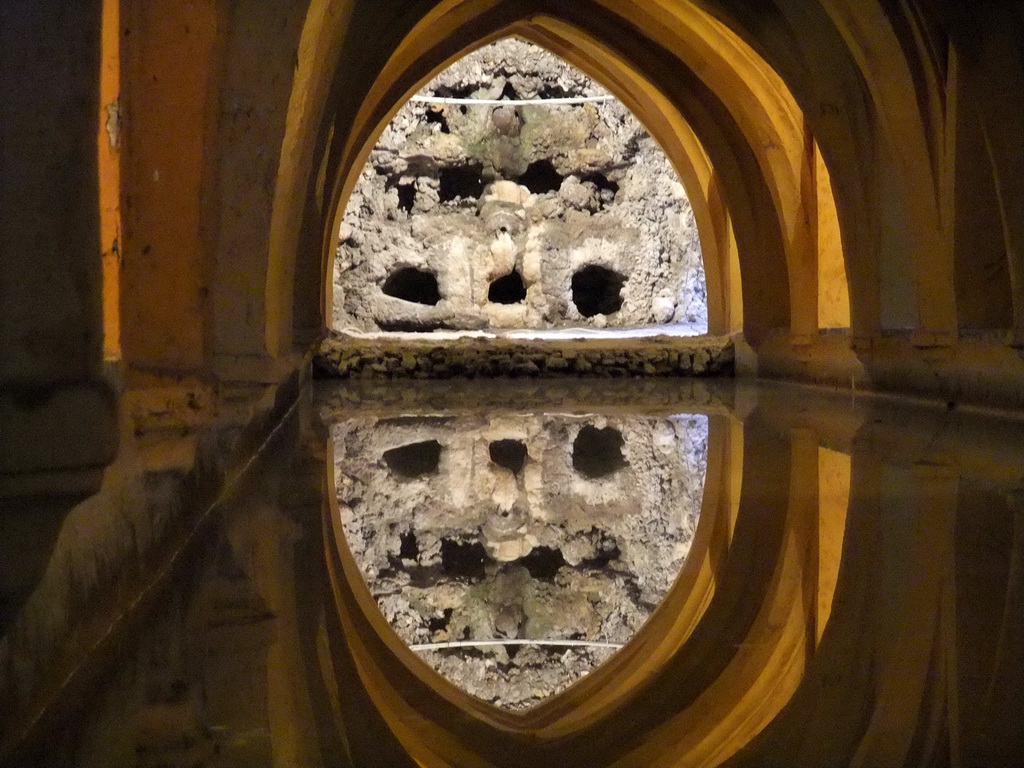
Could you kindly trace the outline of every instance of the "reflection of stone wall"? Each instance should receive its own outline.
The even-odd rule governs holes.
[[[349,421],[334,428],[337,485],[341,512],[349,545],[385,615],[402,638],[410,643],[492,638],[577,639],[625,642],[636,632],[668,590],[688,551],[699,513],[705,471],[707,423],[702,415],[666,418],[528,415],[524,416],[407,418]],[[512,655],[501,648],[430,652],[425,655],[435,668],[476,696],[513,708],[529,707],[567,685],[605,658],[608,651],[524,648]]]
[[[403,107],[379,140],[350,200],[341,229],[335,276],[334,325],[369,330],[429,330],[439,328],[546,328],[567,325],[626,326],[675,322],[706,331],[706,292],[698,238],[690,205],[669,162],[637,120],[617,101],[565,106],[501,106],[410,103]],[[423,94],[491,99],[531,99],[604,94],[600,88],[560,59],[520,40],[509,39],[483,48],[459,61],[425,87]]]

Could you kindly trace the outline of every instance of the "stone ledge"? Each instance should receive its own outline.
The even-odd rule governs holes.
[[[922,347],[915,344],[910,334],[887,333],[851,348],[850,338],[821,336],[805,347],[793,346],[785,336],[770,338],[757,349],[756,375],[761,378],[802,382],[866,392],[890,393],[930,399],[946,406],[970,406],[1016,411],[1024,410],[1024,354],[1006,344],[1010,335],[998,332],[973,332],[947,346]]]
[[[577,377],[612,378],[732,375],[734,371],[734,350],[731,338],[706,336],[697,337],[657,336],[639,338],[615,337],[552,340],[466,337],[439,341],[426,335],[421,339],[376,337],[368,338],[332,332],[322,343],[314,359],[316,375],[323,378],[414,379]]]

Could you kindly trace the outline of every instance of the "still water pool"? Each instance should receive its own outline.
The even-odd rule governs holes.
[[[41,764],[170,766],[301,765],[386,766],[1016,765],[1024,747],[1024,422],[1005,416],[774,384],[669,381],[319,384],[307,392],[237,489],[224,498],[166,579],[147,619],[117,641],[99,676],[59,720],[62,734]],[[20,665],[35,663],[20,623],[0,641],[2,712],[18,713]]]

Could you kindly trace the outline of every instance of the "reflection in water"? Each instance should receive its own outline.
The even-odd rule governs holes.
[[[462,391],[448,385],[359,390],[357,384],[321,392],[321,425],[308,398],[248,473],[192,528],[175,516],[173,488],[187,485],[169,462],[120,486],[148,502],[151,517],[107,514],[93,502],[69,514],[44,572],[32,582],[5,561],[4,598],[20,589],[0,643],[0,765],[101,766],[532,766],[935,766],[1014,767],[1024,764],[1024,448],[1020,421],[774,386],[623,382],[549,391],[469,382]],[[132,575],[130,555],[159,559],[158,544],[178,553],[142,593],[98,588],[112,573]],[[605,661],[572,648],[510,644],[528,638],[625,640],[633,638]],[[407,645],[467,636],[500,641],[499,646],[454,651],[411,651]],[[562,681],[544,677],[552,658],[573,672]],[[502,675],[497,694],[480,682],[479,668]],[[560,693],[538,701],[587,669],[591,671]],[[117,625],[111,606],[131,617]]]
[[[499,416],[438,416],[348,419],[333,428],[339,508],[348,544],[382,613],[404,642],[419,649],[430,666],[470,694],[509,710],[526,709],[557,693],[601,663],[635,634],[670,588],[690,548],[699,515],[707,453],[707,418],[701,414],[646,417],[507,413]],[[503,639],[540,642],[462,644]]]

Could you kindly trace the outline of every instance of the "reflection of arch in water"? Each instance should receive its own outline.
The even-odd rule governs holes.
[[[675,414],[557,413],[522,411],[490,413],[484,408],[473,415],[392,419],[342,418],[331,430],[342,477],[338,499],[348,546],[380,608],[403,641],[411,645],[458,639],[515,638],[601,640],[624,645],[644,624],[669,591],[686,558],[699,516],[706,464],[707,420],[705,415]],[[600,665],[611,653],[580,648],[583,642],[567,654],[530,648],[509,667],[487,669],[487,663],[507,663],[504,649],[425,655],[430,666],[470,694],[513,711],[533,707]],[[388,456],[423,445],[429,437],[445,446],[445,458],[434,475],[422,476],[409,487]]]
[[[345,545],[336,508],[329,511],[329,568],[343,632],[331,645],[337,669],[358,669],[359,695],[379,713],[381,726],[423,765],[456,765],[483,759],[498,765],[508,763],[508,753],[536,765],[546,765],[569,753],[585,764],[655,765],[666,759],[719,762],[749,742],[785,705],[803,675],[831,603],[838,550],[817,545],[826,536],[833,541],[845,518],[820,511],[817,489],[806,485],[808,476],[819,477],[819,450],[814,440],[786,439],[752,419],[742,428],[720,412],[710,417],[708,471],[701,517],[691,552],[670,594],[634,639],[609,661],[574,686],[523,714],[506,713],[469,696],[433,672],[396,637],[379,611]]]

